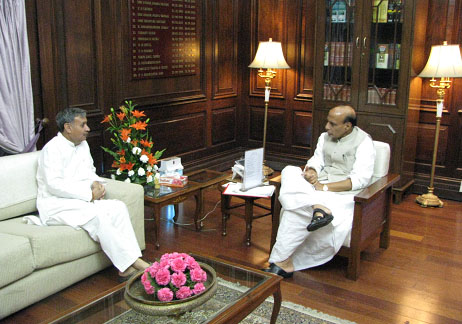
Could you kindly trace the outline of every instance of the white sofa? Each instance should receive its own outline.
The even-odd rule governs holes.
[[[65,288],[105,268],[111,264],[109,260],[102,251],[99,244],[93,241],[84,230],[76,230],[68,226],[45,226],[27,225],[23,219],[23,215],[37,215],[36,206],[36,198],[37,192],[36,175],[37,163],[39,152],[29,153],[0,157],[0,304],[0,319]],[[124,201],[128,208],[133,226],[141,249],[145,250],[144,221],[144,194],[142,186],[108,179],[106,194],[106,199],[118,199]]]

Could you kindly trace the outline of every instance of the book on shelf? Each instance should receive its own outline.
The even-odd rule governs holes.
[[[372,9],[372,22],[375,23],[384,23],[388,22],[388,16],[387,18],[388,10],[388,5],[389,1],[387,0],[374,0],[373,6]]]
[[[345,1],[341,0],[336,2],[335,2],[333,6],[332,7],[331,22],[334,23],[341,23],[346,22],[346,5]]]
[[[375,65],[377,69],[386,69],[388,68],[389,54],[389,44],[378,44],[377,49],[376,59],[376,63]]]
[[[368,87],[368,97],[367,102],[371,104],[393,105],[397,104],[396,103],[396,89],[392,89],[379,87]]]

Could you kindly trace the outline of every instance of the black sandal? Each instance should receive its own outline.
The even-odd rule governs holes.
[[[316,230],[329,224],[333,219],[334,218],[332,214],[330,214],[319,208],[317,208],[313,210],[313,217],[311,223],[307,226],[307,230],[311,232]],[[320,215],[315,216],[316,213],[320,213],[324,216],[318,216]]]

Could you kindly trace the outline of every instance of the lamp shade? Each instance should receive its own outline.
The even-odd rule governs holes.
[[[462,61],[460,52],[459,45],[448,45],[445,41],[443,45],[438,45],[432,46],[429,58],[427,63],[425,67],[419,75],[419,77],[427,77],[436,78],[447,77],[451,78],[456,77],[462,77]]]
[[[281,69],[289,69],[290,67],[285,60],[284,55],[283,57],[282,47],[280,42],[273,42],[271,37],[268,42],[260,42],[258,48],[255,58],[249,66],[251,68]]]

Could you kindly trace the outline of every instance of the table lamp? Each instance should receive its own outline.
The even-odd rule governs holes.
[[[267,128],[267,117],[271,86],[271,81],[276,75],[276,71],[273,69],[289,69],[290,67],[285,60],[282,50],[281,42],[273,42],[271,37],[268,42],[260,42],[254,59],[248,67],[253,68],[258,68],[258,76],[264,78],[265,82],[265,101],[264,120],[263,143],[263,153],[265,158],[266,136]],[[265,177],[271,175],[274,171],[265,165],[265,159],[264,160],[263,170]]]
[[[445,90],[450,88],[451,84],[449,78],[462,77],[462,62],[459,45],[448,45],[446,41],[442,45],[438,45],[432,46],[429,58],[427,64],[419,75],[421,77],[431,78],[430,82],[430,86],[437,89],[436,127],[430,179],[430,184],[428,188],[428,192],[417,197],[415,201],[423,207],[443,207],[443,202],[433,193],[434,189],[434,177],[438,145],[440,125],[444,103]],[[434,78],[442,78],[438,81]]]

